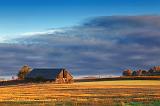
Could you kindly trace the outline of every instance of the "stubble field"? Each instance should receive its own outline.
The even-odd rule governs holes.
[[[63,105],[64,106],[109,106],[118,105],[122,106],[129,105],[129,103],[144,103],[145,105],[155,101],[159,104],[160,96],[160,80],[125,80],[123,81],[108,81],[86,82],[79,82],[71,84],[56,84],[50,83],[28,84],[24,84],[5,86],[0,86],[0,106],[31,106],[29,105],[36,106],[55,106],[55,105],[59,106]]]

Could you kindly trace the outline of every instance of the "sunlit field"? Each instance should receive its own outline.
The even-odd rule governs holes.
[[[124,81],[108,81],[86,82],[79,82],[71,84],[56,84],[50,83],[28,84],[12,85],[8,86],[0,86],[0,106],[30,106],[28,105],[37,106],[52,106],[56,105],[61,106],[61,105],[66,106],[84,106],[84,105],[88,106],[92,105],[93,106],[114,106],[112,105],[126,106],[130,104],[135,103],[149,104],[155,101],[158,105],[160,98],[160,81],[156,80],[128,80]]]

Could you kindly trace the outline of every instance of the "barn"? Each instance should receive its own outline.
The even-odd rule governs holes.
[[[73,77],[66,69],[62,68],[58,69],[52,68],[34,68],[36,69],[32,69],[32,71],[27,74],[25,78],[26,80],[37,81],[54,81],[56,83],[69,83],[73,82]]]

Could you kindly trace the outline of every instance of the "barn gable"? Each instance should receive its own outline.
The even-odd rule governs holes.
[[[38,68],[40,69],[37,68],[35,69],[33,69],[29,74],[28,73],[26,77],[27,79],[40,77],[45,79],[48,80],[55,80],[58,75],[62,70],[63,72],[63,69],[52,69]]]
[[[57,83],[69,83],[73,82],[73,78],[71,74],[65,69],[61,68],[59,69],[55,69],[49,68],[51,69],[45,68],[35,68],[37,69],[33,69],[30,73],[28,73],[25,78],[27,80],[34,81],[38,80],[45,81],[49,80],[50,81],[55,81]]]

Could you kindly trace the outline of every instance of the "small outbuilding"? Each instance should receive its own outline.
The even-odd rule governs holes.
[[[32,71],[26,75],[25,79],[27,80],[34,81],[54,81],[56,83],[69,83],[73,82],[73,77],[66,69],[62,68],[58,69],[52,68],[34,68],[36,69],[32,69]]]

